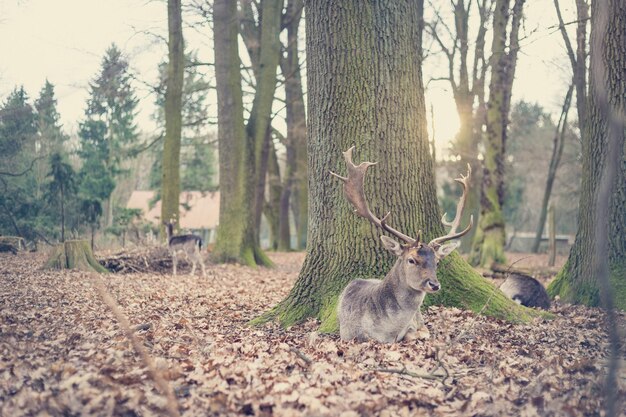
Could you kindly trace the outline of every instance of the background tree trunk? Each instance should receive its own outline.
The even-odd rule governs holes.
[[[446,35],[439,32],[439,25],[449,28],[437,12],[437,20],[427,25],[431,34],[446,56],[448,63],[448,73],[446,78],[450,84],[459,117],[460,127],[454,142],[453,154],[461,155],[462,162],[454,165],[454,169],[465,170],[466,163],[470,163],[474,174],[471,179],[471,188],[469,192],[465,211],[462,219],[463,223],[467,223],[472,215],[477,222],[480,212],[480,169],[481,165],[478,159],[478,145],[481,139],[484,122],[484,93],[485,77],[488,66],[485,56],[485,39],[487,31],[487,23],[490,15],[494,0],[480,0],[476,2],[479,24],[474,43],[474,55],[471,70],[468,55],[470,43],[469,32],[469,22],[473,17],[471,11],[473,2],[469,1],[466,6],[465,0],[458,0],[451,2],[454,20],[454,32],[455,38],[444,41]],[[462,249],[466,251],[470,249],[476,227],[462,238]],[[451,35],[450,30],[445,31]],[[478,106],[473,106],[476,101]]]
[[[75,269],[85,271],[93,271],[101,273],[107,273],[108,271],[98,263],[93,254],[89,241],[83,240],[69,240],[56,246],[50,256],[44,268],[51,269]]]
[[[264,196],[271,136],[271,117],[277,78],[277,70],[280,59],[280,35],[283,0],[265,0],[261,3],[260,36],[260,45],[255,74],[256,78],[256,88],[254,100],[246,128],[248,139],[248,163],[250,171],[255,175],[249,175],[250,179],[255,185],[255,191],[250,221],[252,226],[248,228],[247,238],[253,248],[254,260],[256,264],[268,266],[272,264],[259,246],[259,235]]]
[[[378,231],[365,220],[356,216],[343,196],[341,183],[330,176],[329,171],[345,173],[342,151],[356,144],[355,161],[379,161],[378,165],[370,170],[365,188],[373,212],[381,214],[391,211],[390,224],[412,235],[423,229],[425,241],[444,233],[440,219],[427,134],[420,56],[422,3],[409,0],[402,1],[346,2],[335,4],[317,0],[307,3],[307,30],[309,137],[309,182],[310,204],[309,241],[306,258],[298,279],[288,297],[271,311],[253,322],[257,324],[277,317],[285,327],[312,316],[322,320],[321,331],[337,331],[336,304],[339,293],[350,280],[359,277],[384,277],[395,259],[381,247]],[[443,291],[427,301],[477,310],[485,306],[484,313],[500,317],[524,319],[527,311],[506,298],[469,267],[456,253],[441,263],[438,275],[442,281]]]
[[[61,186],[60,190],[61,222],[61,242],[65,242],[65,198],[63,186]]]
[[[474,239],[470,261],[473,265],[490,266],[493,262],[502,263],[506,262],[504,253],[505,237],[505,222],[502,208],[504,203],[504,165],[508,120],[511,98],[512,87],[519,48],[518,35],[522,16],[524,0],[515,0],[515,4],[511,12],[510,33],[506,30],[509,26],[509,8],[510,0],[497,0],[494,11],[491,65],[491,74],[487,112],[487,135],[486,139],[481,192],[481,213]],[[507,51],[507,37],[509,42]]]
[[[548,291],[551,296],[559,295],[565,301],[593,306],[600,305],[600,292],[598,277],[593,268],[594,250],[597,244],[595,230],[598,222],[608,222],[608,235],[599,238],[608,240],[608,262],[613,294],[616,308],[626,309],[626,196],[626,152],[624,138],[626,134],[624,118],[626,111],[626,76],[622,59],[626,54],[626,4],[618,0],[607,0],[610,12],[606,29],[606,36],[599,42],[597,38],[605,28],[597,26],[595,11],[597,6],[592,3],[592,28],[591,39],[592,45],[603,45],[602,50],[591,48],[590,83],[590,92],[588,100],[587,117],[583,134],[583,164],[581,194],[579,206],[578,229],[574,243],[565,266],[548,287]],[[596,209],[599,188],[603,171],[607,163],[607,154],[612,157],[621,158],[610,198],[608,218],[599,218]],[[604,87],[598,85],[594,73],[600,70],[598,60],[603,60],[606,70],[606,78]],[[619,141],[617,154],[608,152],[608,138],[616,134]],[[609,119],[604,111],[606,107],[612,108],[613,119]],[[602,90],[606,91],[606,96],[599,95]],[[602,105],[607,99],[609,105]]]
[[[214,21],[215,66],[218,101],[218,123],[220,198],[220,216],[215,247],[213,255],[217,262],[240,262],[254,266],[253,246],[245,240],[251,208],[250,199],[253,191],[247,178],[250,174],[246,163],[247,159],[246,136],[244,124],[239,52],[238,51],[238,36],[237,3],[229,0],[216,0],[213,7]]]
[[[553,148],[544,191],[536,233],[531,252],[538,253],[548,212],[548,207],[553,186],[563,152],[565,141],[565,135],[567,128],[567,116],[569,111],[574,84],[571,84],[566,95],[559,120],[555,132],[553,142]]]
[[[280,171],[278,160],[275,147],[271,141],[270,144],[268,166],[267,172],[268,186],[268,198],[264,205],[264,214],[268,223],[270,234],[269,240],[270,242],[269,248],[272,250],[289,250],[281,248],[281,239],[280,228],[282,223],[281,214],[281,204],[282,196],[285,191],[286,185],[281,184]]]
[[[287,6],[286,21],[287,34],[286,57],[281,59],[281,70],[285,79],[287,138],[287,176],[294,176],[291,180],[287,178],[291,186],[283,192],[290,192],[290,204],[294,216],[296,232],[296,249],[300,250],[306,248],[308,219],[308,186],[307,163],[307,129],[303,90],[300,67],[300,61],[298,47],[298,33],[303,7],[303,0],[289,0]]]
[[[182,99],[184,76],[184,45],[182,29],[181,0],[168,0],[169,56],[166,85],[165,102],[165,125],[166,129],[163,147],[162,167],[161,212],[161,220],[165,222],[173,219],[177,220],[176,228],[180,223],[179,208],[180,184],[180,155],[182,124]]]
[[[554,0],[555,9],[559,23],[559,27],[566,49],[567,54],[572,68],[573,78],[573,82],[576,92],[576,98],[578,121],[579,128],[582,136],[585,126],[587,115],[587,83],[586,79],[587,59],[587,28],[589,16],[587,0],[576,0],[577,21],[576,32],[576,52],[574,50],[561,14],[559,0]]]

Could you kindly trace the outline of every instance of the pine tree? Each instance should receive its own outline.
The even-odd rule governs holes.
[[[80,154],[85,161],[95,158],[100,161],[107,175],[114,180],[123,172],[122,161],[129,157],[138,136],[134,119],[138,102],[131,84],[131,77],[128,63],[114,43],[106,52],[102,60],[101,68],[95,79],[90,84],[90,95],[85,113],[86,118],[80,126],[81,147]],[[104,218],[107,226],[112,225],[113,215],[113,207],[115,203],[113,191],[106,197]],[[93,159],[87,164],[98,164]]]
[[[14,234],[27,238],[35,238],[35,231],[36,219],[42,209],[42,202],[36,199],[36,185],[32,169],[38,160],[35,152],[36,116],[23,87],[16,87],[8,97],[0,109],[0,185],[0,233],[7,234]]]
[[[54,87],[47,79],[35,103],[37,130],[36,151],[38,156],[42,158],[36,163],[34,170],[35,176],[38,186],[38,192],[45,187],[44,180],[50,169],[51,156],[56,153],[64,154],[64,144],[67,139],[67,135],[63,132],[60,122],[60,116],[57,109],[57,100],[55,96]]]

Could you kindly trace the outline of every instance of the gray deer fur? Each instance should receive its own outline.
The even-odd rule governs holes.
[[[551,304],[550,299],[545,289],[541,283],[530,276],[514,273],[507,277],[504,283],[500,286],[500,290],[511,299],[527,307],[537,307],[543,309],[549,309]]]
[[[353,147],[343,153],[349,175],[346,177],[330,172],[344,183],[344,193],[349,202],[354,206],[356,214],[366,219],[376,226],[402,240],[404,245],[386,236],[381,236],[383,246],[398,258],[392,268],[383,280],[371,279],[356,279],[349,283],[340,295],[338,305],[338,316],[341,339],[363,341],[370,339],[388,343],[418,338],[417,330],[424,325],[420,310],[425,295],[439,290],[441,286],[436,276],[436,268],[439,260],[451,253],[460,244],[457,242],[444,244],[444,242],[458,238],[466,234],[474,224],[471,216],[469,226],[457,233],[466,199],[471,170],[468,164],[468,174],[455,180],[463,186],[463,194],[458,203],[456,215],[452,222],[445,221],[445,213],[442,222],[451,229],[446,235],[432,240],[427,244],[420,241],[419,233],[416,240],[393,228],[386,223],[390,213],[381,219],[374,215],[369,208],[363,189],[364,180],[367,169],[376,164],[371,162],[363,162],[357,166],[352,161]]]
[[[165,223],[167,236],[168,249],[172,257],[173,271],[173,276],[176,276],[178,259],[181,256],[185,257],[192,262],[191,276],[195,274],[196,264],[200,264],[203,276],[206,277],[206,271],[201,252],[203,240],[198,236],[191,234],[177,235],[173,235],[173,222],[169,222]]]
[[[396,241],[386,236],[381,236],[383,246],[399,258],[383,280],[371,279],[357,279],[352,281],[342,293],[339,300],[338,313],[341,339],[363,341],[371,339],[389,343],[415,338],[418,329],[424,325],[420,309],[426,294],[437,292],[441,287],[436,275],[436,266],[440,259],[456,248],[457,244],[453,243],[441,247],[438,252],[426,244],[421,244],[417,247],[403,247]]]

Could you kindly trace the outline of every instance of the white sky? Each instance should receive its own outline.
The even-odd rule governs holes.
[[[164,44],[148,33],[165,33],[167,23],[166,3],[162,1],[132,0],[0,0],[0,102],[17,85],[23,84],[31,99],[35,100],[47,77],[55,86],[59,109],[65,129],[72,133],[83,116],[89,82],[99,70],[103,53],[113,41],[123,50],[138,78],[154,84],[157,64],[165,58],[166,50]],[[560,35],[554,28],[547,29],[557,21],[552,0],[535,0],[527,2],[524,32],[528,37],[522,41],[514,87],[513,100],[537,101],[549,111],[558,110],[571,76]],[[430,83],[427,93],[428,109],[433,103],[435,115],[435,125],[439,154],[454,136],[458,127],[458,120],[448,85],[444,82]],[[146,88],[138,84],[138,96],[141,100],[138,121],[141,128],[149,132],[153,127],[150,118],[154,110],[154,98],[148,95]],[[187,45],[203,53],[211,44],[199,34],[189,29],[185,33]],[[424,67],[424,80],[442,75],[443,63],[433,60]],[[565,0],[562,5],[566,21],[572,17],[574,2]]]

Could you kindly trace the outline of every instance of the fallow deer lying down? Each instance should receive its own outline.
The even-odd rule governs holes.
[[[173,275],[176,277],[178,257],[184,256],[192,262],[191,276],[195,274],[196,264],[200,264],[203,276],[206,277],[205,265],[203,261],[201,252],[202,246],[202,239],[198,236],[192,234],[178,235],[173,235],[173,227],[176,222],[172,220],[165,223],[166,229],[168,249],[172,257],[173,271]]]
[[[508,297],[520,304],[529,307],[535,307],[548,310],[551,304],[549,296],[541,283],[534,278],[529,276],[517,273],[514,273],[509,275],[502,285],[500,286],[500,290]]]
[[[457,206],[456,216],[452,222],[447,222],[445,213],[441,221],[452,229],[446,234],[427,243],[420,241],[420,234],[414,239],[396,230],[386,223],[390,213],[379,219],[370,210],[363,189],[364,178],[368,168],[376,163],[364,162],[357,166],[352,161],[353,147],[343,153],[347,165],[348,177],[343,177],[330,172],[344,182],[344,192],[350,203],[354,206],[356,214],[365,218],[379,228],[395,236],[405,243],[402,244],[386,236],[381,236],[383,246],[397,257],[397,261],[382,281],[377,279],[356,279],[350,282],[340,296],[338,306],[338,315],[341,339],[363,341],[371,339],[388,343],[417,338],[417,330],[424,325],[420,309],[426,293],[434,293],[440,289],[440,284],[436,276],[436,268],[439,261],[458,247],[459,242],[443,244],[444,242],[459,238],[469,232],[473,224],[472,216],[467,228],[457,233],[466,199],[471,170],[468,164],[468,174],[454,180],[463,186],[463,194]]]

